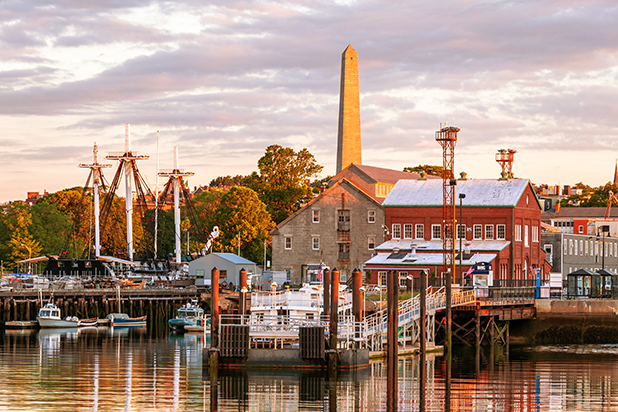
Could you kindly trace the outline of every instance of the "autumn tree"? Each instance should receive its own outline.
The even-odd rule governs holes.
[[[38,256],[42,249],[40,244],[33,236],[30,231],[32,224],[32,219],[28,205],[22,202],[12,202],[4,206],[5,210],[2,216],[2,224],[0,228],[6,232],[0,235],[5,241],[1,250],[3,259],[7,262],[9,266],[17,267],[18,262],[25,259]]]
[[[323,167],[317,163],[314,157],[306,148],[297,152],[290,148],[285,148],[278,145],[272,145],[266,148],[265,154],[258,161],[258,167],[260,172],[259,180],[253,175],[249,186],[258,192],[261,200],[266,204],[268,211],[275,222],[279,223],[301,207],[303,203],[312,198],[312,190],[309,184],[311,179],[320,173]]]
[[[263,242],[269,238],[269,231],[274,225],[264,203],[259,198],[256,192],[249,188],[243,187],[235,187],[222,196],[215,213],[214,219],[218,224],[221,235],[216,239],[214,250],[219,250],[225,252],[236,253],[238,248],[239,234],[241,255],[246,258],[255,262],[261,262],[263,253]]]

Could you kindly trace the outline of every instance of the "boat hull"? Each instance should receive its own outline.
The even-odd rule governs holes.
[[[5,327],[9,329],[28,329],[40,327],[38,321],[34,320],[31,321],[9,321],[5,322]]]
[[[77,320],[52,319],[48,319],[36,317],[41,328],[77,328],[79,321]]]
[[[111,320],[111,326],[116,327],[123,327],[142,326],[146,325],[147,321],[147,316],[143,316],[141,317],[124,319],[126,318],[115,318]]]

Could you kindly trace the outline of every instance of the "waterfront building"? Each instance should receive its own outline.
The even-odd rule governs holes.
[[[541,243],[546,255],[546,259],[552,268],[552,272],[561,273],[564,282],[569,274],[581,269],[586,269],[592,272],[597,272],[602,269],[608,270],[612,272],[618,273],[618,237],[609,236],[601,232],[596,236],[568,233],[563,232],[557,233],[543,232],[541,235]]]
[[[211,285],[211,276],[212,270],[216,267],[219,271],[219,277],[220,283],[226,282],[226,284],[239,285],[239,274],[242,269],[246,269],[248,277],[258,273],[256,263],[232,253],[210,253],[189,262],[189,276],[195,279],[195,285]]]
[[[467,179],[461,178],[455,187],[455,199],[460,194],[465,194],[460,207],[456,207],[457,233],[455,262],[459,264],[459,252],[463,251],[461,262],[466,272],[472,265],[491,264],[494,286],[515,286],[531,284],[536,276],[536,271],[540,268],[542,279],[549,275],[549,265],[545,265],[545,255],[540,245],[540,219],[541,207],[531,184],[528,179]],[[385,224],[388,230],[387,242],[377,247],[378,254],[364,264],[364,268],[370,283],[378,283],[387,270],[397,270],[408,276],[418,279],[421,270],[428,269],[436,278],[441,278],[444,271],[442,243],[443,195],[442,180],[399,180],[382,205],[385,211]],[[455,274],[454,279],[460,279],[461,272]]]
[[[341,280],[345,282],[353,269],[361,267],[363,263],[371,257],[376,246],[384,241],[384,211],[381,205],[387,194],[399,179],[419,177],[417,173],[410,173],[370,166],[351,164],[331,180],[332,185],[307,204],[271,230],[273,269],[286,271],[291,283],[297,284],[318,280],[316,271],[309,269],[320,267],[339,268]]]

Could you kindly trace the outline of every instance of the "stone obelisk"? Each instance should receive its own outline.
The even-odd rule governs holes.
[[[337,152],[337,166],[336,173],[338,173],[352,163],[362,164],[361,140],[360,131],[359,74],[358,76],[358,54],[352,46],[348,45],[342,55],[341,73],[340,94],[339,117]]]

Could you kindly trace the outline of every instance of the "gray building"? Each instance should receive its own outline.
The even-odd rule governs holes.
[[[618,237],[603,236],[602,231],[600,236],[596,236],[562,233],[544,233],[541,234],[541,244],[546,253],[546,259],[552,267],[552,272],[557,273],[562,273],[563,281],[566,281],[567,275],[581,269],[587,269],[593,272],[603,269],[618,273]]]
[[[216,267],[219,271],[219,275],[220,283],[226,282],[227,284],[231,283],[235,285],[239,285],[239,273],[241,269],[245,269],[248,275],[257,274],[257,267],[255,263],[232,253],[211,253],[189,262],[189,276],[195,278],[195,285],[211,285],[211,272]]]

